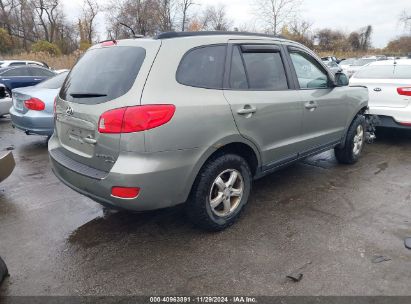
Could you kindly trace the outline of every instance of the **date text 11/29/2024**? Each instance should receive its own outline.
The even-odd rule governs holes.
[[[150,297],[150,303],[258,303],[257,299],[253,297],[244,297],[240,296],[230,297],[226,297],[200,296],[202,297],[196,296],[198,297]]]

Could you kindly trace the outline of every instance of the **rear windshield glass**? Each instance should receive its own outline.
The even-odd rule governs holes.
[[[62,85],[68,74],[68,72],[63,72],[65,73],[58,74],[58,75],[43,82],[37,85],[37,87],[41,88],[50,89],[57,89],[61,88]]]
[[[354,76],[357,78],[366,79],[383,79],[392,78],[394,70],[394,68],[392,65],[382,66],[374,65],[376,66],[372,65],[363,68],[357,72],[358,73]]]
[[[377,61],[374,59],[358,59],[360,60],[356,60],[355,63],[354,61],[352,65],[355,66],[364,66],[364,65]]]
[[[355,77],[361,79],[411,79],[411,66],[404,65],[400,66],[387,65],[385,66],[369,66],[364,68],[357,72]]]
[[[394,70],[394,78],[397,79],[411,79],[411,65],[397,65]]]
[[[80,59],[66,79],[61,89],[60,96],[63,100],[84,104],[97,104],[106,102],[117,98],[124,95],[130,90],[134,83],[146,56],[146,50],[140,47],[122,47],[117,46],[90,50]]]

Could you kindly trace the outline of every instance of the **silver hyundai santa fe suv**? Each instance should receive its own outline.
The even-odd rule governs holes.
[[[298,43],[278,38],[246,33],[202,32],[198,33],[164,33],[152,39],[135,39],[104,42],[91,48],[73,68],[56,99],[55,112],[55,132],[49,143],[49,151],[54,173],[66,185],[106,206],[137,211],[153,210],[185,203],[188,216],[196,225],[209,230],[222,230],[235,222],[249,199],[252,181],[300,159],[334,148],[337,160],[345,164],[353,164],[359,159],[365,140],[365,114],[367,110],[368,94],[366,87],[348,87],[348,77],[340,73],[333,75],[313,52]]]

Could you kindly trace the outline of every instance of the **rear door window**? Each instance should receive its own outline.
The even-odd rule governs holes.
[[[13,62],[8,65],[10,66],[19,66],[26,65],[26,62]]]
[[[48,70],[42,68],[32,67],[28,67],[29,70],[32,76],[39,77],[50,77],[55,76],[55,73]]]
[[[223,85],[223,80],[226,51],[226,45],[212,45],[214,46],[209,46],[197,48],[190,51],[184,56],[177,71],[177,81],[181,84],[189,86],[212,89],[222,89]]]
[[[246,73],[239,47],[235,46],[233,50],[232,61],[230,73],[230,88],[235,89],[248,89],[248,82]]]
[[[126,94],[132,87],[135,82],[140,70],[146,56],[146,50],[140,47],[114,46],[113,47],[99,48],[88,51],[79,61],[68,76],[64,83],[59,96],[64,100],[77,103],[86,104],[97,104],[106,102],[120,97]]]
[[[7,77],[25,76],[30,76],[30,74],[27,68],[13,68],[15,69],[11,69],[3,73],[2,76]]]
[[[288,89],[288,85],[284,67],[282,61],[280,52],[262,53],[248,53],[243,53],[243,56],[248,77],[249,85],[249,89],[264,90],[284,90]]]
[[[277,90],[285,90],[289,89],[286,74],[281,55],[280,50],[272,45],[244,45],[242,46],[234,46],[231,66],[229,83],[231,89],[241,89],[274,91]]]

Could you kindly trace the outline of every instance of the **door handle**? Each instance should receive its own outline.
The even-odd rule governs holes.
[[[90,137],[87,137],[83,138],[83,140],[84,142],[92,145],[96,145],[97,144],[97,140],[94,139]]]
[[[241,115],[248,115],[256,113],[257,109],[256,108],[249,105],[245,105],[243,109],[237,111],[238,114]]]
[[[314,101],[310,101],[306,103],[305,106],[306,109],[312,111],[318,108],[318,103]]]
[[[34,81],[41,81],[43,79],[34,79]]]

